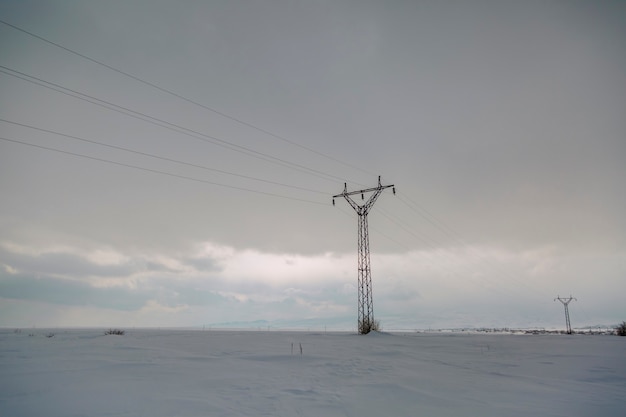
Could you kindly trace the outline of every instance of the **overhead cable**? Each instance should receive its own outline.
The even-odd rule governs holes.
[[[259,159],[313,175],[328,181],[344,180],[342,178],[299,164],[239,145],[227,141],[219,138],[190,129],[107,101],[80,92],[27,74],[2,65],[0,65],[0,72],[23,80],[93,104],[167,129],[209,143]]]
[[[165,93],[219,115],[230,120],[263,133],[274,138],[290,144],[351,168],[358,170],[369,175],[375,175],[360,167],[348,163],[284,137],[276,134],[245,121],[188,98],[180,94],[148,81],[83,54],[19,27],[2,20],[0,22],[14,29],[75,55],[127,77]]]
[[[166,157],[156,155],[123,147],[104,143],[93,140],[66,134],[50,130],[29,125],[0,118],[0,122],[3,122],[19,126],[76,140],[101,146],[106,147],[161,160],[166,161],[201,169],[216,172],[227,175],[234,176],[250,180],[291,188],[324,195],[328,193],[325,192],[311,189],[262,179],[241,174],[234,173],[218,169],[196,164],[186,162]]]
[[[272,193],[219,183],[182,175],[159,170],[142,167],[135,165],[114,161],[107,159],[77,153],[40,145],[30,143],[14,139],[4,137],[0,137],[0,140],[32,147],[54,152],[106,163],[144,171],[191,181],[198,182],[221,187],[243,191],[290,200],[298,201],[318,205],[327,206],[327,204],[311,200],[296,198],[278,194]]]

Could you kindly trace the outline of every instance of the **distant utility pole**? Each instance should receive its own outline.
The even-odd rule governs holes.
[[[554,301],[559,300],[564,306],[566,322],[567,335],[572,333],[569,314],[568,305],[572,300],[576,300],[577,301],[578,300],[570,295],[570,297],[566,299],[567,298],[561,298],[559,295],[558,297],[554,299]]]
[[[369,241],[367,216],[370,210],[384,189],[392,187],[395,196],[395,189],[394,185],[381,186],[381,180],[379,175],[377,187],[357,191],[347,192],[347,183],[344,183],[344,190],[341,194],[333,195],[333,205],[335,205],[335,198],[342,197],[348,202],[358,215],[358,249],[359,253],[358,258],[358,332],[361,334],[366,334],[370,332],[375,325],[374,320],[373,307]],[[374,192],[363,205],[357,204],[350,196],[360,194],[363,201],[365,193]]]

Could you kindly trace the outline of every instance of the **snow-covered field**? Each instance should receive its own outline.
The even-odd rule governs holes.
[[[5,330],[0,332],[0,416],[300,416],[499,416],[626,416],[626,338],[614,336],[558,335],[373,334],[364,336],[342,333],[189,331],[177,330],[127,330],[125,335],[104,335],[102,330]]]

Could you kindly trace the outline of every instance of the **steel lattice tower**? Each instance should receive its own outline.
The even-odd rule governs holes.
[[[371,272],[369,240],[367,215],[378,198],[384,189],[392,187],[395,195],[395,189],[394,185],[390,185],[382,186],[379,175],[377,187],[349,192],[347,190],[347,184],[344,184],[344,191],[340,194],[333,196],[333,206],[335,203],[335,198],[342,197],[348,202],[358,215],[358,320],[357,325],[359,334],[368,334],[374,325]],[[360,205],[353,200],[350,196],[360,194],[364,200],[365,193],[369,193],[373,192],[365,203]]]
[[[558,296],[558,297],[554,299],[554,301],[559,300],[564,306],[566,322],[566,326],[567,334],[571,334],[572,333],[569,314],[568,305],[572,300],[576,300],[576,298],[575,298],[570,295],[570,297],[566,299]]]

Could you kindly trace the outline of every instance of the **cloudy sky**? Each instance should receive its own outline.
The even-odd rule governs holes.
[[[277,328],[356,328],[357,216],[343,199],[332,205],[332,194],[376,186],[379,174],[384,184],[395,184],[398,194],[384,191],[369,216],[375,316],[388,329],[471,326],[564,327],[563,307],[553,298],[572,295],[572,325],[614,324],[625,319],[626,265],[626,3],[619,1],[176,1],[79,1],[1,1],[0,15],[0,326],[257,326],[257,322]]]

